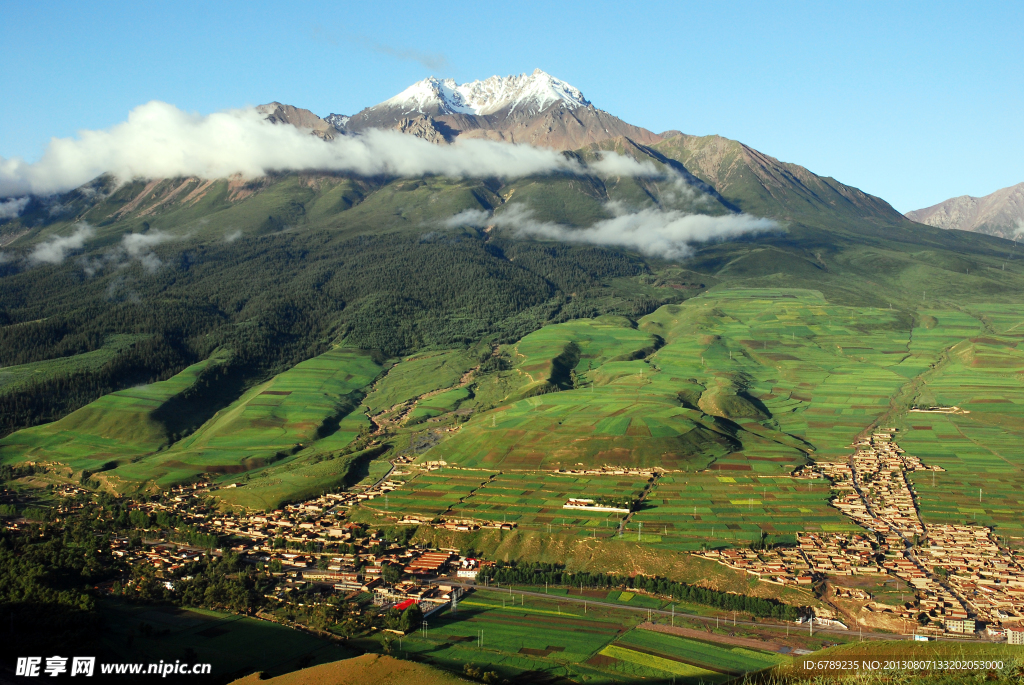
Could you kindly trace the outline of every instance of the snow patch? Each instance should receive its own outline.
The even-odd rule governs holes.
[[[439,108],[444,115],[457,113],[477,115],[491,114],[507,107],[512,111],[525,110],[532,114],[538,113],[555,104],[571,109],[591,105],[579,90],[567,83],[538,69],[531,74],[522,74],[503,77],[496,76],[459,85],[452,79],[440,80],[432,76],[414,84],[379,106],[399,108],[405,113],[416,112],[426,114],[425,109]]]

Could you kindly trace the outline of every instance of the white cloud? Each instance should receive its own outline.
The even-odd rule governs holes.
[[[441,223],[446,228],[454,228],[464,226],[483,227],[491,215],[490,212],[480,209],[467,209],[452,216]]]
[[[664,176],[665,172],[661,171],[650,161],[640,162],[632,158],[605,151],[600,153],[599,159],[587,165],[599,175],[606,176],[649,177],[657,177]]]
[[[451,226],[465,225],[480,226],[487,224],[511,230],[519,235],[557,241],[619,246],[637,251],[648,256],[675,259],[683,258],[692,253],[692,244],[732,238],[745,234],[779,230],[780,226],[773,220],[742,214],[711,216],[651,208],[629,213],[623,212],[619,206],[610,203],[607,208],[620,213],[614,217],[598,221],[586,228],[573,228],[555,223],[536,220],[531,210],[521,205],[512,205],[506,210],[492,216],[477,210],[468,210],[454,216],[445,223]]]
[[[130,257],[139,257],[152,251],[153,247],[164,242],[176,239],[176,236],[163,233],[157,229],[146,233],[133,233],[125,234],[122,239],[122,246]]]
[[[13,261],[13,258],[4,252],[0,251],[0,265]]]
[[[561,172],[653,176],[665,175],[653,165],[606,152],[588,169],[574,159],[553,150],[481,140],[469,140],[443,147],[398,132],[373,130],[358,136],[339,136],[329,143],[291,126],[270,124],[254,109],[231,110],[204,116],[186,113],[167,103],[153,101],[131,110],[127,121],[106,130],[80,131],[77,138],[53,139],[41,159],[34,163],[0,157],[0,198],[29,194],[46,195],[78,187],[107,172],[124,182],[136,178],[167,178],[193,176],[205,179],[225,178],[236,174],[249,179],[274,171],[324,170],[373,175],[417,176],[435,174],[456,177],[512,177]]]
[[[28,203],[30,198],[26,197],[12,199],[5,201],[0,201],[0,220],[14,218],[18,216]]]
[[[69,252],[80,249],[84,246],[86,240],[94,235],[94,230],[88,224],[81,222],[76,225],[71,235],[66,237],[56,236],[36,245],[28,257],[29,261],[36,264],[43,263],[58,264],[62,262]]]
[[[121,243],[121,247],[128,257],[139,260],[147,271],[154,272],[164,264],[153,252],[154,247],[165,242],[179,239],[179,236],[170,235],[157,230],[153,230],[146,233],[130,233],[123,236]]]
[[[238,240],[242,236],[242,232],[240,229],[229,233],[225,235],[223,239],[225,243],[232,243]]]

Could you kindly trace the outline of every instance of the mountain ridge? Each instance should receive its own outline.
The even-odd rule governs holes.
[[[976,197],[965,195],[952,198],[928,207],[907,212],[905,217],[920,223],[946,229],[955,229],[988,234],[1009,239],[1024,234],[1024,182],[995,191],[983,197]]]
[[[574,150],[596,142],[624,136],[649,145],[661,140],[661,136],[641,127],[632,125],[596,107],[577,88],[538,69],[529,75],[496,76],[459,85],[452,79],[441,80],[433,77],[419,81],[395,96],[349,117],[330,115],[331,122],[345,132],[360,132],[373,128],[401,130],[437,143],[451,143],[457,138],[477,138],[509,143],[522,143],[561,150]]]

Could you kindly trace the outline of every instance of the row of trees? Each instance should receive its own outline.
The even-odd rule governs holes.
[[[487,578],[500,584],[537,585],[549,585],[606,589],[621,588],[646,592],[729,611],[740,611],[754,616],[790,620],[794,620],[802,614],[799,608],[773,599],[719,591],[654,576],[637,575],[631,576],[584,572],[568,572],[562,564],[499,562],[494,566],[481,569],[480,579]]]

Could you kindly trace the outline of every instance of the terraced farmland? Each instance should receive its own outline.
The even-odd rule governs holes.
[[[947,472],[935,474],[915,473],[913,478],[920,502],[922,517],[926,522],[943,523],[974,522],[991,527],[1015,546],[1024,545],[1024,524],[1018,515],[1024,502],[1024,461],[1021,454],[1024,433],[1024,353],[1019,346],[1024,337],[1024,307],[990,305],[973,309],[995,330],[960,341],[954,338],[968,329],[969,320],[959,313],[934,312],[932,335],[939,336],[947,325],[953,328],[944,340],[950,348],[948,358],[927,374],[915,403],[923,406],[960,407],[961,413],[907,413],[900,416],[899,445],[928,464],[942,466]]]
[[[639,524],[643,524],[644,539],[672,549],[699,550],[703,542],[711,546],[725,544],[744,545],[767,534],[778,540],[793,540],[797,531],[859,530],[835,509],[827,505],[832,492],[825,480],[813,481],[779,477],[761,477],[736,473],[711,471],[694,474],[675,474],[662,477],[639,511],[633,515],[629,529],[639,532]]]
[[[359,390],[371,383],[381,369],[365,352],[338,348],[302,363],[247,392],[234,403],[219,412],[197,432],[180,441],[160,456],[119,469],[118,476],[132,480],[145,480],[158,470],[165,470],[177,478],[184,472],[238,473],[269,465],[302,451],[324,453],[344,449],[369,422],[366,417],[357,411],[361,395]]]
[[[568,498],[605,498],[616,501],[627,501],[638,497],[648,482],[635,476],[580,476],[537,473],[502,473],[476,491],[462,503],[453,508],[452,515],[464,518],[515,523],[521,528],[563,533],[570,532],[589,535],[612,536],[623,514],[612,512],[591,512],[583,510],[567,510],[562,508]]]
[[[387,498],[376,498],[366,505],[378,512],[400,517],[406,515],[432,518],[445,512],[451,507],[457,507],[460,501],[489,481],[496,474],[482,471],[461,471],[447,469],[440,471],[418,474],[405,483],[403,487],[388,494]]]

